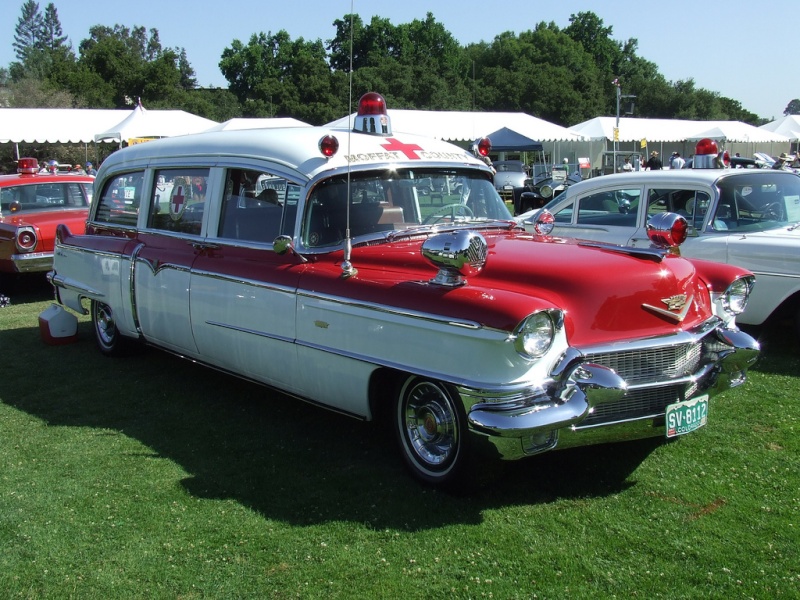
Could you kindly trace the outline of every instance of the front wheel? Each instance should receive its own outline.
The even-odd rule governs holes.
[[[467,463],[466,417],[460,400],[441,383],[412,376],[405,381],[395,398],[394,415],[394,425],[403,459],[414,477],[427,484],[444,487],[449,487],[459,481]]]
[[[95,300],[91,300],[91,318],[94,330],[96,342],[99,349],[102,353],[108,356],[118,356],[124,353],[127,345],[127,341],[119,332],[116,326],[115,319],[111,307]]]

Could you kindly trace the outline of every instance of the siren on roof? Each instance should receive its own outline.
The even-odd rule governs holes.
[[[692,168],[711,169],[727,168],[730,167],[730,154],[726,151],[720,152],[717,142],[709,138],[703,138],[697,142],[692,164]]]
[[[359,101],[357,114],[354,123],[353,131],[357,132],[388,136],[392,134],[390,120],[387,111],[385,99],[379,94],[375,92],[368,92],[361,97]]]

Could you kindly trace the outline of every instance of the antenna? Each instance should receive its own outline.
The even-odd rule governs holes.
[[[347,278],[356,275],[357,271],[350,261],[352,250],[352,242],[350,228],[351,179],[351,168],[349,160],[347,166],[346,193],[346,225],[344,245],[344,258],[342,264],[342,277]],[[353,70],[353,54],[354,20],[353,16],[354,8],[354,0],[351,0],[350,20],[350,61],[349,84],[348,115],[352,113]],[[347,155],[351,154],[350,148],[352,127],[348,119]]]

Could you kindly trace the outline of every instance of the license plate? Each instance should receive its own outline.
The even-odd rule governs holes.
[[[513,190],[513,186],[511,185],[504,185],[503,188],[505,190]]]
[[[672,404],[667,406],[665,415],[666,423],[666,437],[669,438],[689,433],[707,424],[708,408],[708,395],[703,395],[692,399]]]

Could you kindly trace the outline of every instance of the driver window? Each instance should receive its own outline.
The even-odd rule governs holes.
[[[229,169],[226,174],[225,189],[218,233],[219,237],[242,241],[270,243],[281,233],[287,196],[288,182],[284,179],[259,170],[247,169]]]

